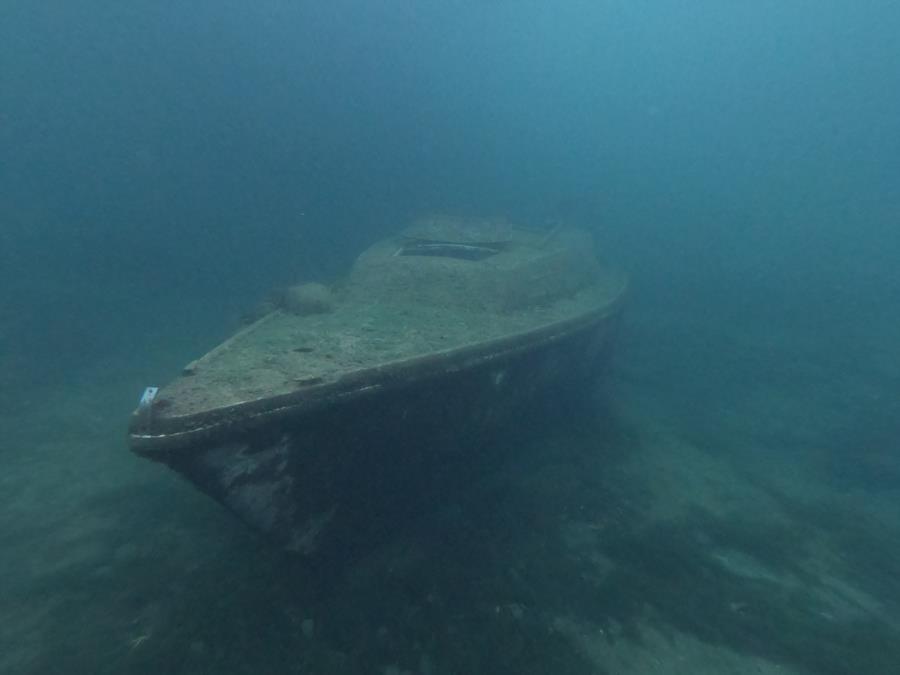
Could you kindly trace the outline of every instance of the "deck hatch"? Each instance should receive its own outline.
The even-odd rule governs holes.
[[[405,256],[424,256],[443,257],[474,261],[479,261],[500,253],[503,248],[503,243],[465,243],[442,241],[414,241],[403,244],[394,255]]]

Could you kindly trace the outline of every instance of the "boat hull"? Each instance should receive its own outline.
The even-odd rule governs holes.
[[[598,379],[607,360],[620,315],[616,307],[544,338],[462,362],[448,358],[446,368],[430,368],[425,376],[395,381],[390,387],[373,387],[370,395],[357,395],[323,407],[304,409],[244,428],[231,428],[229,433],[198,437],[185,447],[153,453],[152,458],[170,466],[255,529],[266,534],[287,550],[312,557],[336,545],[343,551],[383,537],[383,530],[412,510],[429,507],[453,482],[454,468],[476,462],[507,436],[521,415],[538,408],[544,401],[579,396]]]

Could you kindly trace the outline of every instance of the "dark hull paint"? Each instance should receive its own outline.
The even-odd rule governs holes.
[[[595,381],[607,358],[619,312],[613,311],[528,349],[511,350],[467,368],[454,369],[329,406],[274,419],[269,423],[206,440],[176,451],[153,453],[153,458],[169,465],[253,527],[265,533],[286,549],[310,556],[332,546],[351,547],[381,537],[399,511],[440,501],[447,487],[453,483],[454,468],[491,450],[514,426],[517,418],[550,397],[571,396]],[[430,493],[424,500],[409,500],[408,495]]]

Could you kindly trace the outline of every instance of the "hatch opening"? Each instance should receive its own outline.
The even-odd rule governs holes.
[[[500,253],[504,244],[500,242],[496,243],[464,243],[440,241],[414,241],[402,245],[395,254],[402,256],[426,256],[443,257],[474,261],[479,261]]]

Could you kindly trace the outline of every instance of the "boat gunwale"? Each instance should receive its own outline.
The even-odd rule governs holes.
[[[618,275],[619,284],[611,300],[599,306],[569,318],[544,324],[530,329],[462,346],[384,363],[374,366],[350,371],[333,381],[304,387],[282,394],[262,397],[184,415],[154,415],[149,425],[137,409],[132,415],[128,431],[128,439],[131,450],[143,456],[156,456],[184,449],[193,444],[219,437],[224,433],[247,430],[387,390],[399,388],[448,373],[466,370],[556,342],[619,313],[629,284],[625,275]],[[210,353],[220,350],[230,339],[214,348]]]

